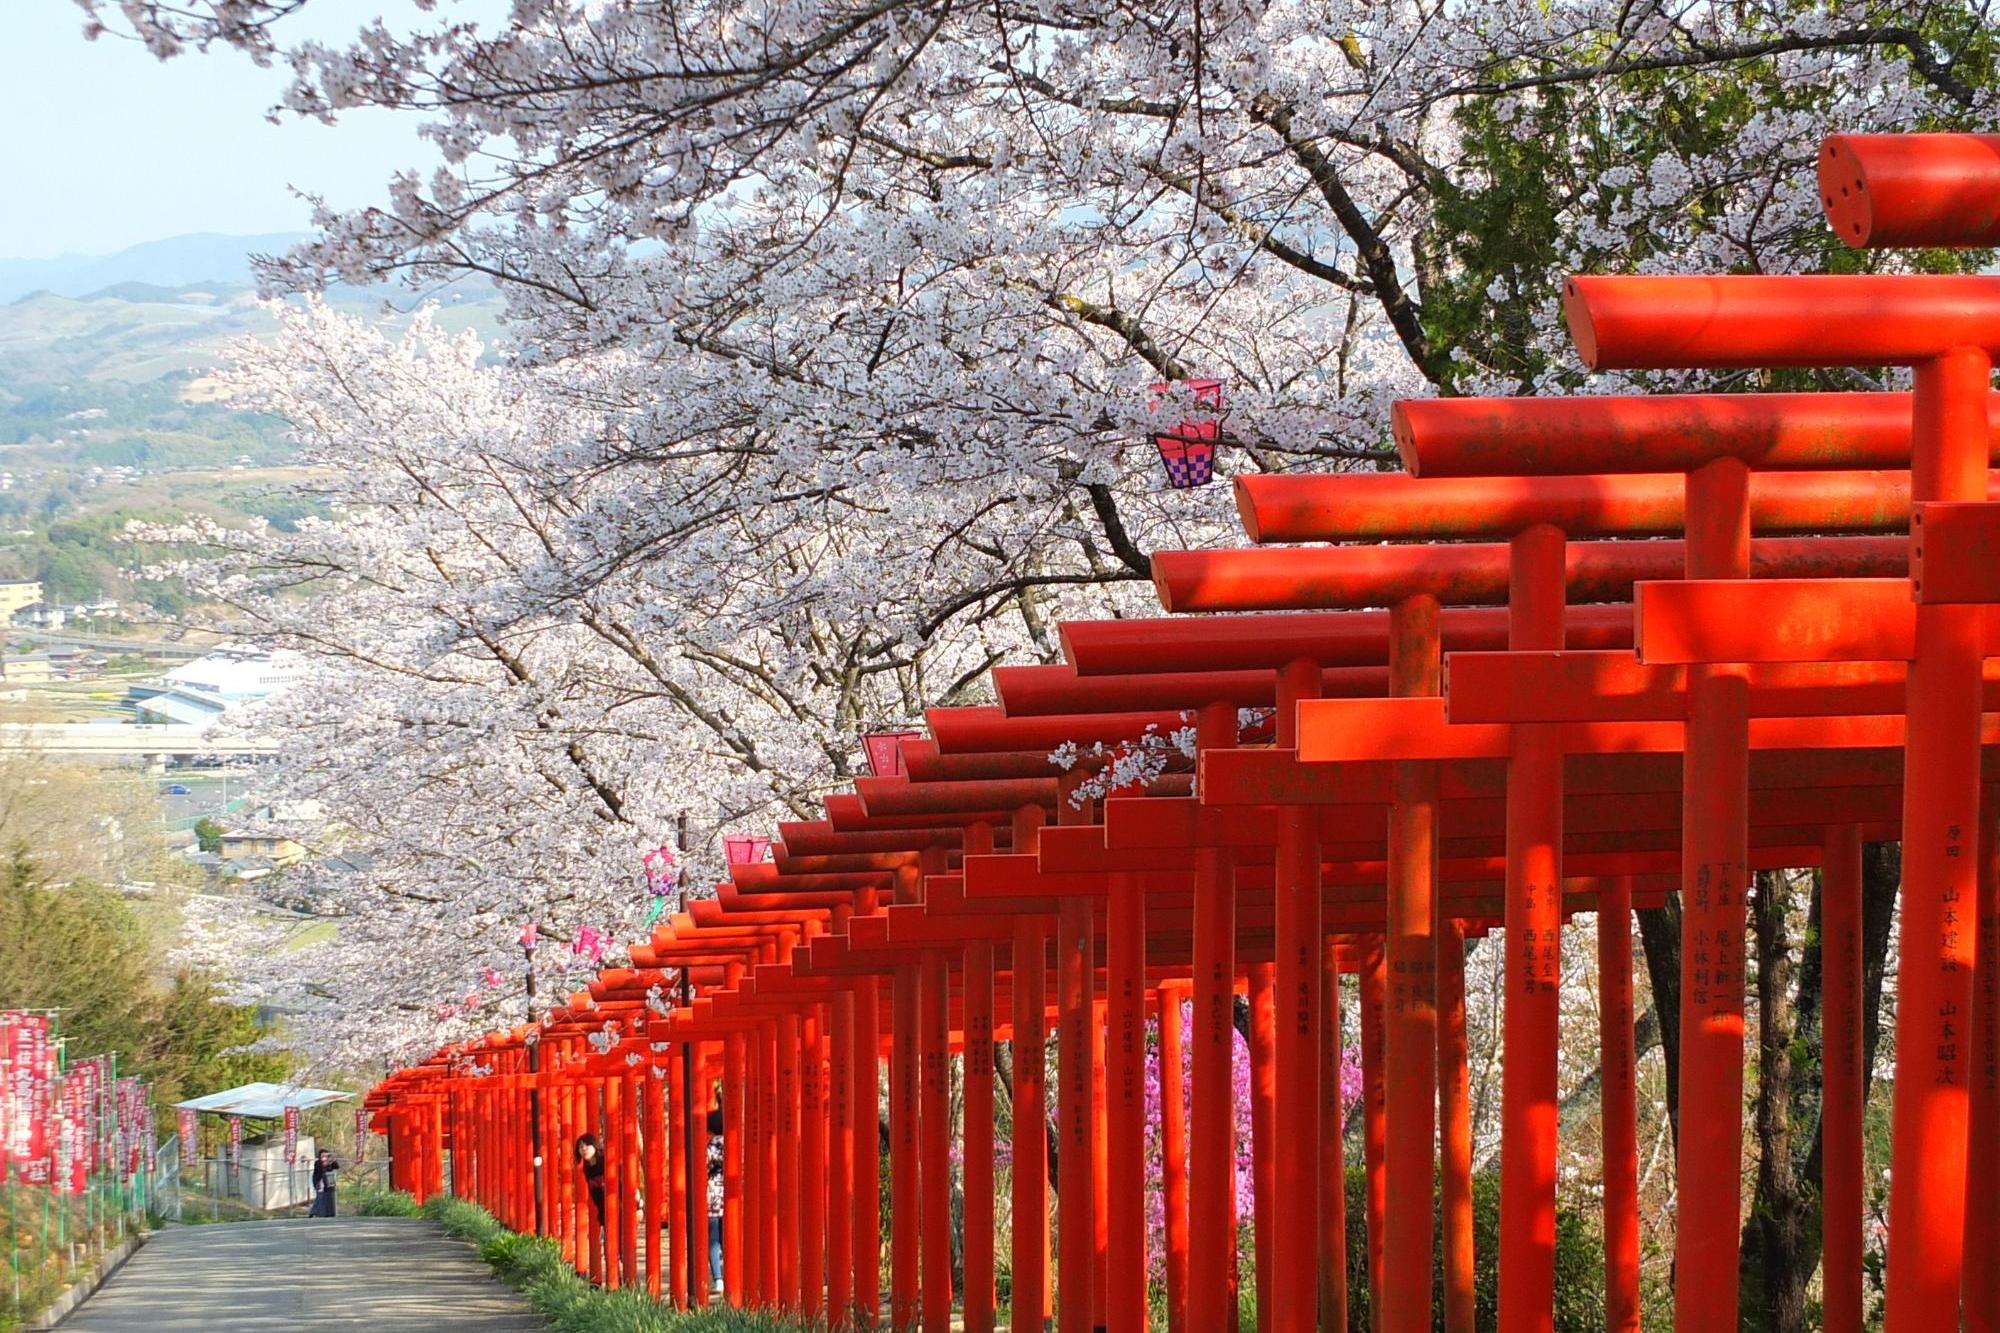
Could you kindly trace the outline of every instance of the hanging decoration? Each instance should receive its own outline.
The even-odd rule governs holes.
[[[1182,420],[1170,429],[1154,432],[1153,439],[1174,489],[1186,489],[1209,484],[1213,477],[1215,451],[1221,437],[1221,420],[1217,417]],[[1223,386],[1221,380],[1191,379],[1182,382],[1191,393],[1197,406],[1213,409],[1218,415],[1223,409]],[[1152,385],[1153,399],[1148,409],[1156,409],[1160,400],[1173,386],[1162,381]]]
[[[642,870],[646,890],[652,900],[647,913],[641,923],[641,930],[649,930],[663,913],[669,897],[679,884],[680,868],[674,849],[665,843],[647,852],[642,859]]]

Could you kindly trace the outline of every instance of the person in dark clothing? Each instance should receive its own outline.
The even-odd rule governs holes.
[[[594,1210],[596,1225],[590,1229],[587,1245],[591,1281],[601,1281],[608,1269],[608,1231],[606,1223],[606,1155],[596,1135],[587,1133],[579,1136],[575,1144],[575,1156]]]
[[[605,1224],[606,1192],[605,1173],[605,1156],[596,1135],[587,1133],[576,1139],[575,1154],[600,1227]]]
[[[724,1280],[723,1272],[725,1121],[721,1105],[721,1093],[718,1087],[713,1104],[707,1115],[707,1159],[706,1163],[709,1257],[709,1275],[713,1290],[722,1291]]]
[[[321,1148],[316,1155],[311,1178],[314,1197],[308,1216],[330,1218],[336,1216],[336,1184],[339,1165],[330,1150]]]

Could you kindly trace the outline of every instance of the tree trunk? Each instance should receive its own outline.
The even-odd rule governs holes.
[[[1667,1103],[1674,1143],[1677,1150],[1679,1131],[1679,1052],[1681,937],[1681,910],[1678,892],[1667,896],[1663,907],[1640,909],[1636,912],[1664,1060]]]
[[[1776,1027],[1790,1029],[1783,1055],[1773,1058],[1769,1046],[1781,1033],[1760,1031],[1760,1082],[1757,1121],[1760,1154],[1757,1187],[1743,1241],[1744,1294],[1758,1293],[1759,1308],[1750,1326],[1783,1333],[1806,1329],[1804,1292],[1821,1258],[1820,1208],[1824,1145],[1819,1109],[1823,1067],[1817,1055],[1806,1068],[1793,1068],[1794,1051],[1819,1051],[1824,974],[1819,946],[1822,905],[1817,889],[1810,909],[1808,939],[1799,963],[1797,995]],[[1865,846],[1862,879],[1864,1096],[1870,1087],[1882,1028],[1880,1008],[1893,915],[1900,878],[1900,844],[1876,843]],[[1787,945],[1771,931],[1768,910],[1782,910],[1780,903],[1764,900],[1761,874],[1753,917],[1758,953],[1760,1010],[1768,1015],[1781,1012],[1767,1007],[1765,970],[1773,945],[1783,952]],[[1791,1084],[1780,1125],[1766,1114],[1780,1109],[1773,1069]],[[1770,1168],[1782,1156],[1789,1165]]]
[[[1743,1295],[1754,1306],[1749,1324],[1767,1333],[1806,1333],[1806,1293],[1817,1259],[1816,1223],[1819,1201],[1815,1180],[1794,1157],[1794,1134],[1808,1118],[1820,1080],[1818,1062],[1799,1055],[1814,1044],[1805,1026],[1817,1018],[1819,981],[1818,898],[1815,894],[1803,958],[1797,967],[1798,995],[1793,994],[1794,967],[1787,919],[1793,896],[1793,876],[1780,870],[1755,875],[1750,906],[1757,966],[1758,1078],[1754,1120],[1758,1154],[1755,1200],[1742,1242]]]

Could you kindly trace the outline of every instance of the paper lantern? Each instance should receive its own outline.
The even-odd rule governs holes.
[[[1167,472],[1170,485],[1176,489],[1185,489],[1208,484],[1213,478],[1215,450],[1221,436],[1220,418],[1183,420],[1169,430],[1154,433],[1153,439]],[[1223,385],[1219,380],[1200,379],[1183,381],[1192,394],[1197,405],[1213,408],[1218,413],[1223,409]],[[1156,401],[1172,387],[1166,383],[1156,383],[1152,387]]]

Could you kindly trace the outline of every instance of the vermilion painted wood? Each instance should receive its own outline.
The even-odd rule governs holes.
[[[1027,1329],[1041,1328],[1050,1310],[1049,1231],[1047,1193],[1046,994],[1048,929],[1038,917],[1018,917],[1010,958],[1011,997],[1007,1006],[1013,1033],[1014,1066],[1011,1217],[1013,1290],[1011,1313],[1013,1323]],[[1026,807],[1015,813],[1012,822],[1013,846],[1026,851],[1037,844],[1045,816],[1040,807]]]
[[[1824,276],[1575,276],[1566,281],[1562,307],[1580,358],[1590,369],[1739,368],[1918,365],[1960,347],[1991,351],[2000,344],[2000,276],[1868,275]],[[1980,384],[1978,402],[1983,417],[1989,385]]]
[[[2000,243],[2000,135],[1942,134],[1828,135],[1820,149],[1818,180],[1824,210],[1836,235],[1851,247],[1952,246],[1985,247]]]
[[[1438,916],[1438,772],[1420,756],[1394,765],[1389,822],[1385,943],[1389,971],[1384,1053],[1387,1135],[1385,1173],[1392,1204],[1386,1216],[1382,1312],[1386,1333],[1425,1333],[1431,1327],[1432,1221],[1436,1087],[1435,929]],[[1435,699],[1441,683],[1438,601],[1424,592],[1399,602],[1392,614],[1390,650],[1392,693],[1402,701],[1421,695]],[[1299,703],[1299,744],[1304,752],[1307,709],[1341,701],[1320,700]],[[1425,1201],[1423,1209],[1407,1206],[1408,1199]]]
[[[1286,550],[1163,551],[1153,555],[1154,583],[1163,607],[1173,611],[1256,611],[1368,607],[1420,594],[1459,606],[1491,605],[1506,600],[1510,554],[1505,543],[1463,543],[1443,546],[1394,545]],[[1761,538],[1752,550],[1752,573],[1757,579],[1902,576],[1907,570],[1908,539],[1899,537]],[[1666,540],[1639,542],[1575,542],[1567,550],[1567,592],[1574,601],[1612,602],[1630,600],[1634,583],[1682,577],[1686,560],[1682,543]]]
[[[1686,664],[1642,662],[1631,652],[1566,651],[1562,652],[1472,652],[1448,654],[1445,663],[1446,712],[1450,722],[1630,721],[1686,718]],[[1896,661],[1753,663],[1748,673],[1750,716],[1870,715],[1902,711],[1906,693],[1906,665]],[[1984,666],[1986,710],[2000,710],[2000,662]]]
[[[965,1044],[963,1083],[964,1268],[965,1286],[963,1301],[965,1333],[992,1333],[995,1318],[994,1069],[994,942],[981,941],[967,945],[964,952]]]
[[[1128,874],[1107,875],[1106,983],[1105,1137],[1107,1158],[1105,1232],[1107,1240],[1105,1310],[1108,1333],[1147,1333],[1146,1205],[1145,986],[1147,950],[1147,910],[1145,892]]]
[[[1554,1315],[1557,1044],[1559,1016],[1561,901],[1554,889],[1564,878],[1564,825],[1563,731],[1555,726],[1527,724],[1508,728],[1505,827],[1506,912],[1503,1038],[1509,1057],[1503,1067],[1502,1130],[1508,1149],[1501,1162],[1500,1309],[1502,1324],[1510,1330],[1548,1327]],[[1565,538],[1560,528],[1537,524],[1513,539],[1509,587],[1510,649],[1558,649],[1564,606]]]
[[[1157,673],[1120,677],[1104,676],[1082,677],[1070,666],[996,668],[990,673],[1005,714],[1010,717],[1079,713],[1095,707],[1109,711],[1192,710],[1211,703],[1226,702],[1241,707],[1270,707],[1276,699],[1275,674],[1269,671]],[[1356,666],[1324,668],[1318,693],[1330,696],[1380,696],[1387,693],[1387,667]],[[1049,766],[1046,754],[1029,756],[1046,770]]]
[[[1080,677],[1143,674],[1171,669],[1175,674],[1275,670],[1303,656],[1328,667],[1384,665],[1387,661],[1389,613],[1369,610],[1206,617],[1135,618],[1095,622],[1064,622],[1060,627],[1067,659]],[[1445,651],[1506,648],[1506,611],[1486,606],[1442,609],[1439,627]],[[1630,648],[1630,608],[1614,606],[1572,607],[1566,616],[1566,641],[1569,648]]]
[[[1189,1231],[1188,1317],[1190,1329],[1225,1329],[1235,1309],[1236,1253],[1232,1078],[1236,927],[1233,867],[1229,853],[1216,845],[1196,850],[1192,932],[1192,1022],[1190,1068]],[[1236,745],[1238,733],[1235,705],[1220,701],[1201,708],[1195,721],[1198,753],[1211,753]],[[1107,823],[1132,806],[1112,802],[1106,813]],[[1198,828],[1213,817],[1192,810]]]
[[[948,1110],[949,1080],[950,982],[943,950],[925,949],[919,968],[919,1115],[922,1276],[923,1333],[949,1333],[954,1293],[951,1252],[952,1232]]]
[[[1442,914],[1438,924],[1437,955],[1440,1181],[1444,1321],[1447,1333],[1474,1333],[1476,1311],[1475,1258],[1469,1070],[1465,996],[1465,933],[1461,922]]]
[[[1537,476],[1681,472],[1724,457],[1739,457],[1757,471],[1759,489],[1773,470],[1907,469],[1912,456],[1913,397],[1906,393],[1760,393],[1624,396],[1408,399],[1392,405],[1392,428],[1404,466],[1411,475],[1429,478]],[[1988,410],[2000,436],[2000,394],[1989,397]]]
[[[1161,1110],[1162,1216],[1163,1222],[1161,1239],[1168,1333],[1187,1333],[1189,1242],[1187,1200],[1187,1128],[1184,1074],[1185,1029],[1186,1015],[1182,1004],[1189,987],[1178,981],[1160,984],[1153,992],[1155,1017],[1158,1024]]]
[[[1258,1333],[1273,1333],[1273,1253],[1277,1181],[1273,1148],[1276,1129],[1275,1008],[1273,965],[1265,961],[1249,965],[1250,1089],[1252,1132],[1251,1166]]]
[[[1972,1049],[1968,1140],[1969,1148],[1965,1231],[1966,1257],[1962,1290],[1962,1310],[1966,1329],[1981,1333],[2000,1331],[2000,1158],[1989,1147],[2000,1140],[2000,827],[1999,792],[1989,785],[1981,811],[1979,891],[1973,1009],[1967,1026]]]
[[[1320,873],[1321,855],[1313,817],[1301,807],[1281,809],[1276,863],[1274,965],[1275,1007],[1276,1111],[1288,1131],[1274,1142],[1274,1171],[1290,1185],[1274,1202],[1276,1229],[1272,1238],[1272,1324],[1281,1333],[1313,1333],[1318,1324],[1317,1262],[1320,1203],[1318,1183],[1320,1124],[1318,1037],[1323,934]],[[1319,694],[1323,675],[1317,663],[1301,658],[1279,672],[1277,741],[1282,745],[1292,738],[1298,702]]]
[[[1916,601],[1929,604],[2000,603],[2000,505],[1984,502],[1956,503],[1933,502],[1917,505],[1911,521],[1911,582]]]
[[[1422,478],[1396,473],[1252,474],[1235,479],[1236,499],[1246,532],[1252,542],[1504,539],[1534,524],[1553,524],[1573,537],[1678,535],[1686,525],[1684,472],[1618,473],[1610,475],[1537,475]],[[1751,522],[1759,534],[1904,533],[1911,527],[1910,480],[1907,471],[1817,471],[1758,475],[1751,488]]]

